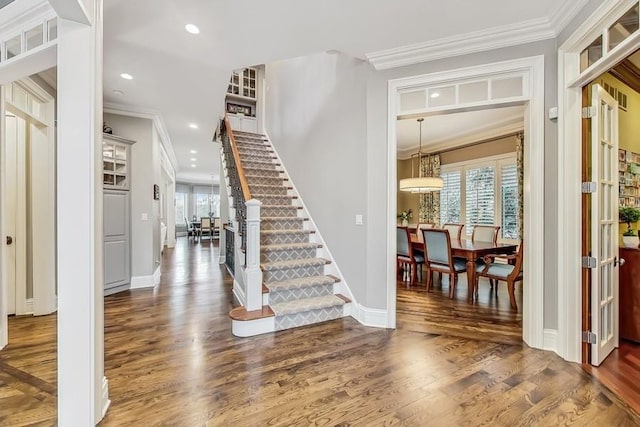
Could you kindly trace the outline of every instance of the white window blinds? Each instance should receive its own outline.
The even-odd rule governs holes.
[[[495,193],[494,189],[495,175],[495,170],[493,166],[487,166],[485,167],[473,168],[467,169],[465,178],[466,182],[466,199],[465,201],[466,213],[465,223],[466,235],[471,236],[474,225],[493,225],[495,221]]]
[[[501,227],[502,239],[518,239],[518,180],[516,166],[515,164],[509,164],[507,165],[502,165],[501,172]]]
[[[442,189],[440,192],[440,221],[441,225],[447,223],[460,223],[461,219],[461,199],[460,195],[461,189],[461,175],[460,171],[453,171],[455,172],[444,173],[440,174],[444,184]]]

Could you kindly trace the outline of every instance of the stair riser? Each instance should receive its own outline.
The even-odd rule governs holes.
[[[269,262],[286,261],[300,259],[307,259],[316,257],[317,253],[317,249],[308,248],[310,249],[283,250],[279,251],[261,251],[261,262]]]
[[[245,159],[241,159],[243,168],[248,169],[254,168],[261,169],[271,170],[271,169],[275,170],[277,166],[276,164],[270,161],[254,161]]]
[[[298,210],[295,206],[288,207],[290,206],[284,207],[277,207],[261,206],[261,216],[270,217],[268,216],[277,217],[296,217]]]
[[[299,233],[277,234],[269,234],[261,233],[261,245],[272,245],[294,243],[303,243],[309,241],[309,233]]]
[[[277,177],[247,177],[247,181],[249,186],[254,185],[265,185],[280,186],[284,186],[285,181],[281,178]]]
[[[274,185],[267,187],[262,186],[249,183],[250,191],[253,193],[267,194],[277,196],[286,196],[288,189],[282,185],[278,186],[279,185]]]
[[[283,316],[276,316],[275,321],[275,329],[278,331],[292,328],[336,319],[344,317],[344,306],[334,306],[336,307],[331,307],[299,313],[285,315]]]
[[[329,285],[315,286],[311,287],[280,292],[273,292],[269,293],[269,304],[275,303],[286,302],[304,298],[315,297],[333,294],[333,285]]]
[[[276,221],[266,220],[261,221],[261,230],[269,231],[274,230],[284,230],[303,229],[304,220],[301,218],[299,219],[277,220]]]
[[[261,161],[267,161],[274,160],[274,154],[255,150],[250,152],[240,152],[240,157],[243,162],[246,161],[256,160]]]
[[[263,280],[266,282],[280,281],[290,279],[306,277],[315,276],[323,274],[324,269],[324,265],[318,265],[316,266],[308,266],[281,270],[263,271]]]

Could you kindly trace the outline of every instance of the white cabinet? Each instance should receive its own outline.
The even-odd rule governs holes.
[[[129,288],[131,279],[130,228],[130,195],[131,157],[130,152],[133,141],[107,134],[103,134],[103,231],[104,295],[109,295]]]
[[[232,129],[238,131],[248,132],[253,133],[258,133],[257,124],[257,119],[254,117],[250,117],[239,115],[232,114],[228,114],[229,121]]]
[[[230,95],[239,97],[253,99],[254,101],[257,97],[257,70],[253,68],[246,68],[240,72],[233,72],[228,87],[227,93]]]

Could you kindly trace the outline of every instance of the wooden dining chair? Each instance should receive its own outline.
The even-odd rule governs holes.
[[[431,291],[432,278],[433,272],[444,273],[449,275],[449,297],[453,299],[458,278],[458,274],[466,271],[466,261],[457,259],[452,256],[451,247],[451,240],[449,231],[445,229],[437,229],[426,229],[422,230],[425,250],[425,263],[427,275],[427,292]]]
[[[479,277],[482,276],[496,281],[496,295],[497,293],[497,285],[499,281],[503,281],[507,283],[507,288],[509,295],[511,308],[516,311],[518,310],[515,295],[515,283],[523,280],[522,264],[523,260],[523,242],[520,242],[518,250],[516,254],[506,255],[491,254],[484,257],[484,265],[478,265],[476,273],[474,287],[474,291],[477,296],[478,291]],[[496,262],[496,259],[505,259],[514,263],[502,263]]]
[[[461,240],[462,233],[463,227],[464,229],[464,224],[452,223],[447,223],[443,224],[442,229],[449,231],[450,237],[453,239]]]
[[[397,227],[397,268],[399,272],[402,267],[410,266],[410,286],[415,283],[417,272],[417,266],[424,264],[424,258],[422,255],[414,253],[413,245],[411,244],[411,240],[409,228],[405,227]]]
[[[419,242],[422,243],[424,242],[423,237],[422,230],[435,228],[435,224],[433,223],[419,223],[417,227],[416,237]]]
[[[211,222],[211,218],[209,217],[201,217],[200,226],[200,236],[208,235],[209,236],[209,240],[211,240],[213,235]]]
[[[501,227],[492,225],[474,225],[472,233],[472,242],[486,242],[490,243],[497,244],[498,234]]]

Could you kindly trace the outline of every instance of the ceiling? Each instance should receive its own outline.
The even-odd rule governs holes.
[[[224,94],[231,71],[244,66],[268,63],[277,60],[332,50],[365,59],[368,53],[419,43],[432,42],[471,33],[486,32],[494,27],[519,28],[524,24],[565,22],[567,10],[575,8],[576,0],[540,0],[536,1],[488,0],[473,3],[466,0],[399,0],[372,4],[370,0],[329,0],[321,1],[299,0],[180,0],[109,0],[104,3],[104,101],[130,109],[156,112],[163,119],[176,155],[178,178],[211,183],[212,174],[219,178],[217,147],[211,142],[217,120],[223,109]],[[189,23],[197,25],[201,32],[196,35],[187,33],[183,27]],[[121,72],[133,75],[133,80],[125,80],[120,77]],[[199,129],[190,129],[189,123],[197,124]]]
[[[474,142],[492,138],[522,130],[524,125],[524,105],[463,112],[434,115],[426,117],[422,125],[422,152],[430,153],[468,144]],[[405,159],[418,152],[420,129],[416,118],[399,120],[397,124],[397,148],[398,158]]]

